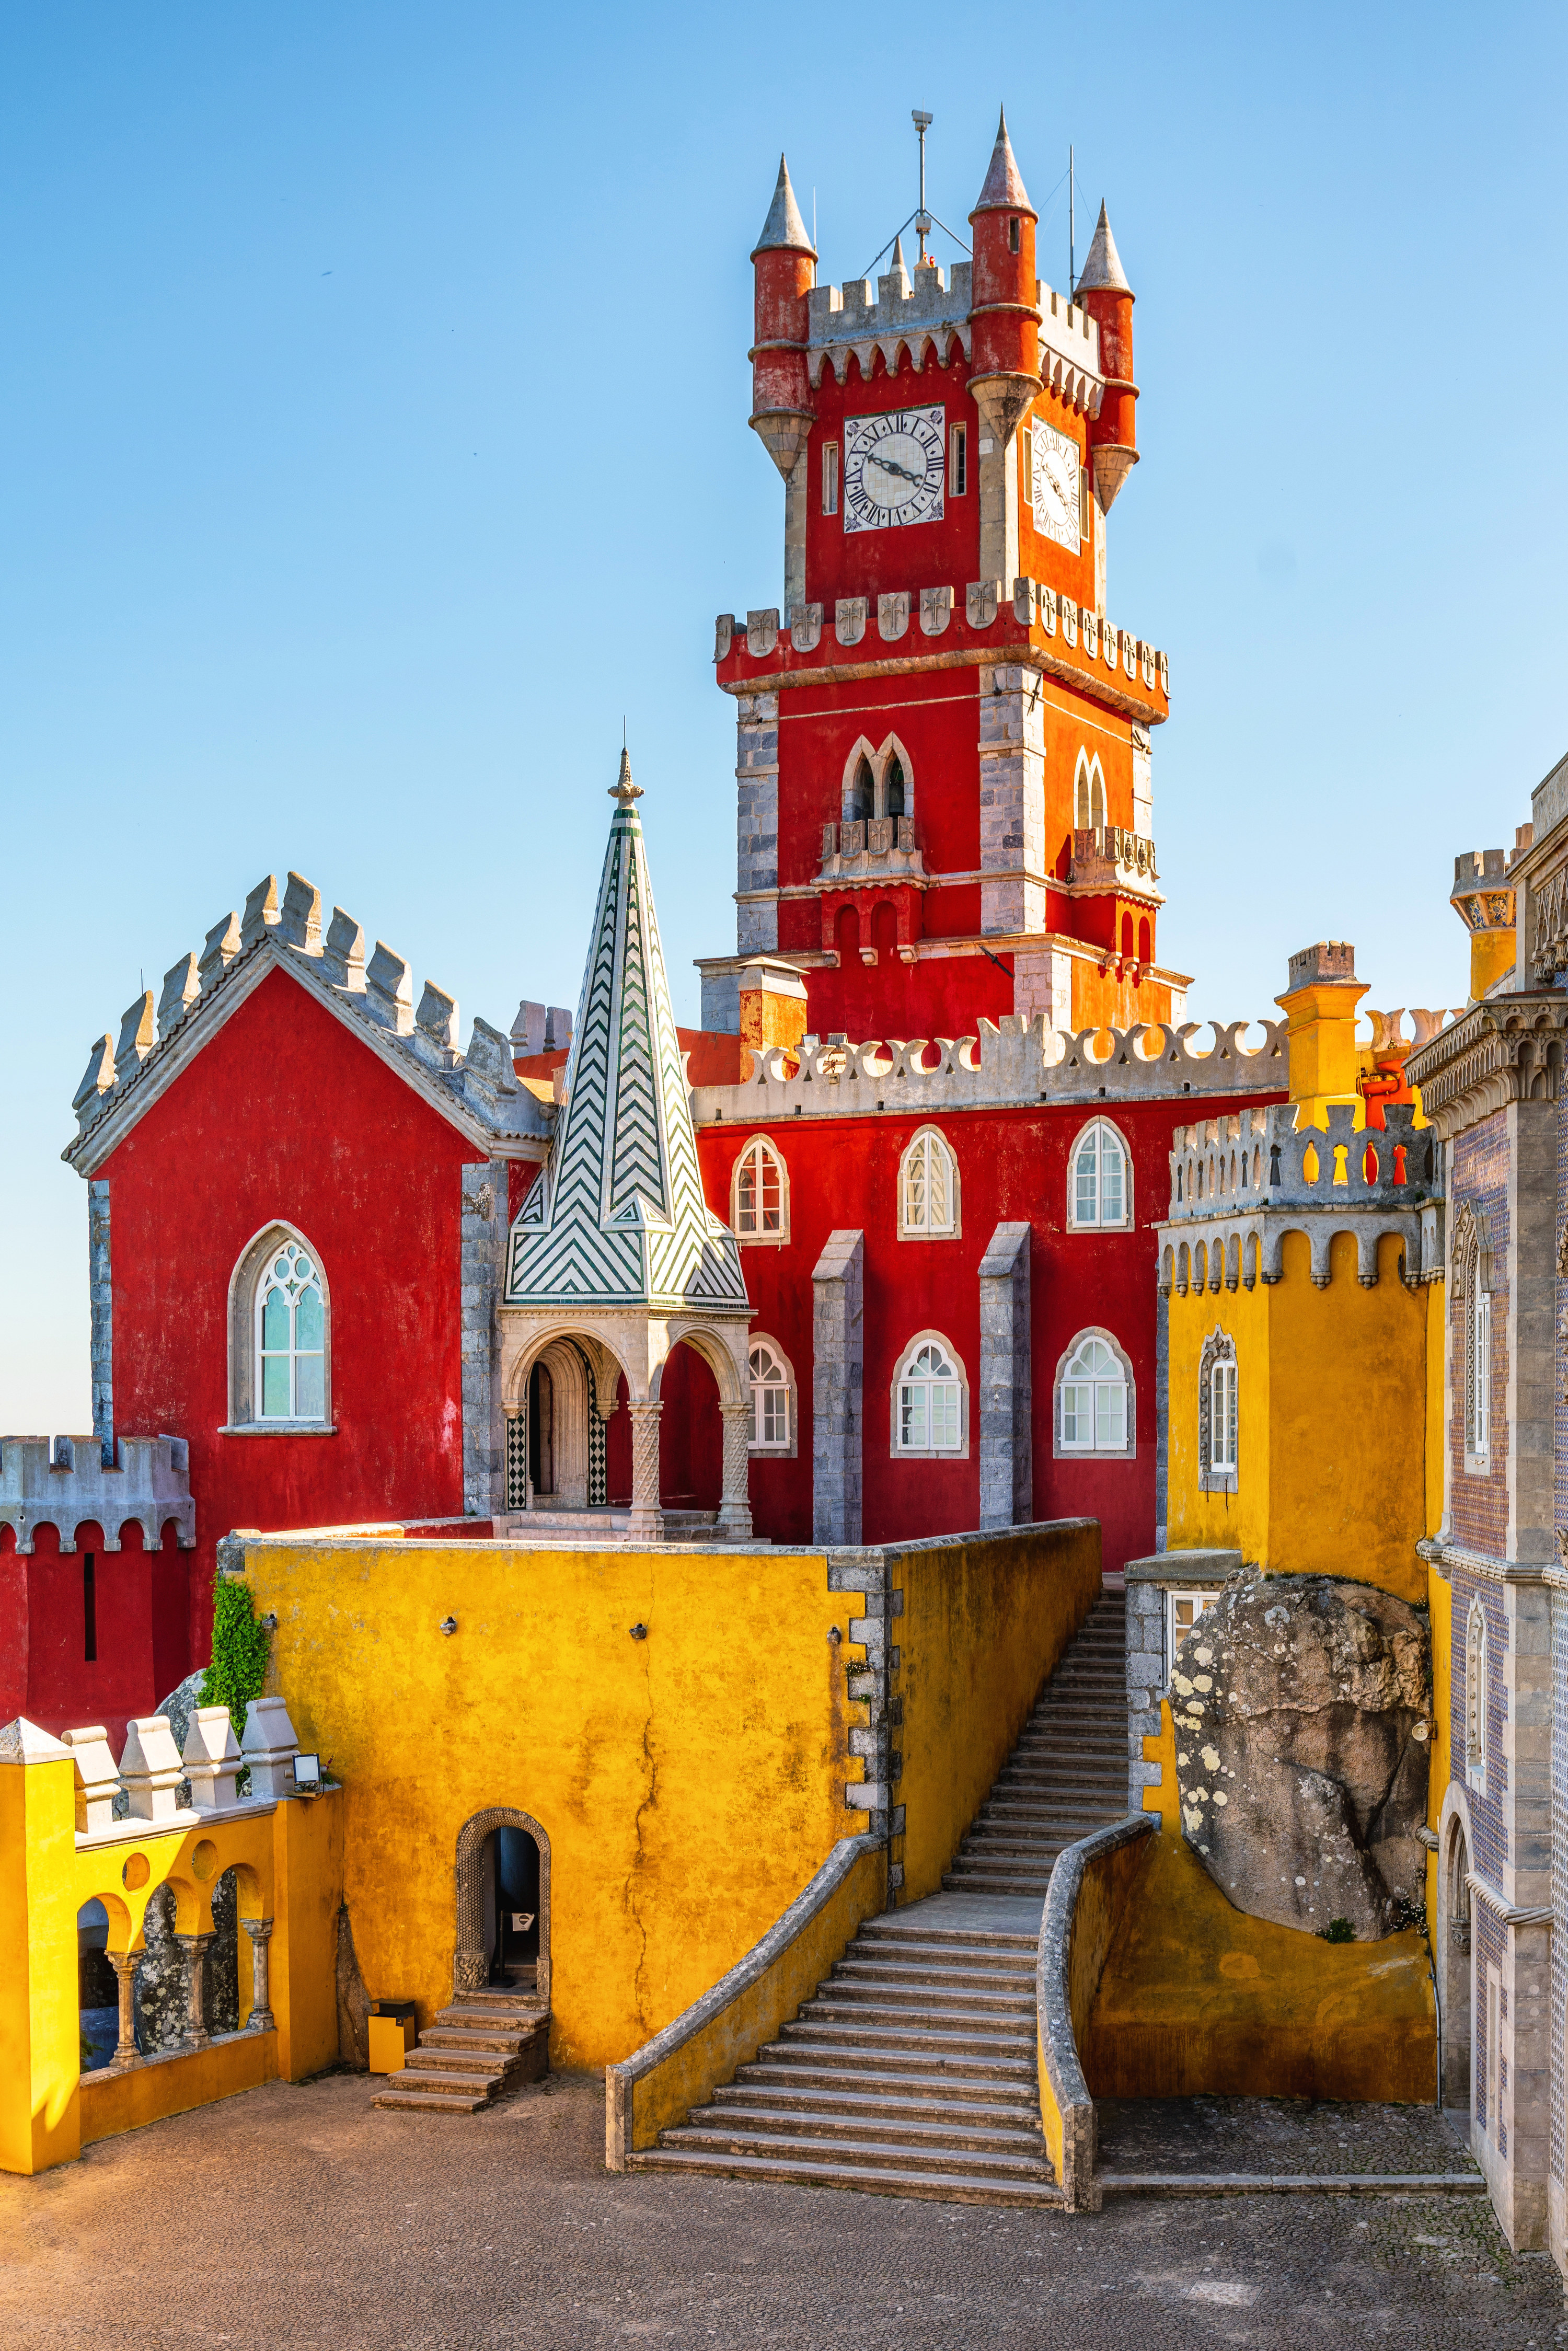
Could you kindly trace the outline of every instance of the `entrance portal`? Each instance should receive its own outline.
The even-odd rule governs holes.
[[[1439,1928],[1441,1970],[1442,2104],[1469,2113],[1471,2102],[1471,1922],[1468,1847],[1462,1825],[1457,1818],[1452,1824],[1440,1897]]]
[[[456,1941],[454,1964],[454,1989],[456,1995],[497,1984],[532,1991],[547,2004],[549,1998],[550,1873],[549,1839],[538,1823],[522,1810],[497,1806],[473,1816],[459,1832],[455,1859]]]

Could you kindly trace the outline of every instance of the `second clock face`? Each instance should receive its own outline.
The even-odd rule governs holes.
[[[1077,554],[1080,547],[1080,460],[1076,444],[1051,427],[1037,421],[1032,427],[1031,502],[1035,529]]]
[[[939,405],[846,420],[843,512],[845,533],[913,524],[941,518],[944,512],[945,461],[945,409]]]

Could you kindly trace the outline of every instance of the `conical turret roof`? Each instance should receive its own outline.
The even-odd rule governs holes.
[[[997,137],[986,179],[974,208],[976,213],[988,209],[1032,210],[1010,143],[1003,107],[1001,110]]]
[[[1109,223],[1106,206],[1103,200],[1091,247],[1074,290],[1078,294],[1096,289],[1131,293],[1132,289],[1124,274]]]
[[[687,1088],[659,936],[635,785],[623,751],[596,915],[568,1069],[566,1101],[544,1172],[525,1202],[510,1237],[505,1306],[743,1306],[747,1299],[737,1244],[727,1227],[709,1211],[703,1194]]]
[[[806,231],[790,181],[786,159],[781,153],[779,175],[770,206],[752,257],[762,251],[779,248],[800,250],[815,256],[815,250]]]

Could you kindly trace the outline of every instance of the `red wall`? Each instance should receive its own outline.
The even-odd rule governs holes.
[[[272,971],[139,1123],[99,1171],[110,1182],[117,1433],[172,1433],[188,1438],[198,1547],[161,1563],[152,1624],[151,1687],[142,1676],[137,1705],[152,1704],[208,1652],[215,1541],[235,1527],[278,1528],[414,1514],[431,1518],[462,1513],[459,1235],[462,1166],[480,1155],[285,971]],[[332,1435],[225,1436],[228,1412],[228,1288],[236,1262],[257,1232],[275,1218],[295,1226],[319,1255],[330,1296]],[[127,1552],[100,1565],[100,1656],[105,1655],[101,1593],[131,1562]],[[78,1687],[62,1687],[53,1711],[88,1721]],[[68,1660],[61,1648],[58,1677],[69,1683]]]
[[[709,1205],[728,1217],[732,1165],[751,1134],[767,1130],[787,1163],[790,1193],[790,1241],[744,1247],[741,1256],[756,1312],[752,1332],[776,1340],[792,1364],[799,1404],[799,1458],[752,1457],[750,1489],[757,1530],[779,1541],[809,1541],[811,1532],[812,1271],[831,1230],[857,1227],[865,1232],[863,1539],[868,1543],[973,1529],[978,1518],[978,1442],[973,1405],[979,1375],[978,1266],[998,1222],[1030,1222],[1034,1512],[1038,1518],[1086,1514],[1101,1520],[1108,1569],[1155,1548],[1156,1246],[1152,1226],[1168,1206],[1168,1149],[1174,1124],[1227,1112],[1230,1104],[1188,1100],[1108,1111],[1133,1152],[1134,1228],[1112,1233],[1067,1230],[1067,1164],[1071,1146],[1093,1111],[1085,1105],[957,1113],[935,1120],[958,1158],[961,1233],[952,1240],[899,1241],[895,1186],[902,1149],[924,1121],[908,1116],[789,1122],[778,1128],[708,1127],[698,1137]],[[1133,1459],[1053,1458],[1053,1390],[1058,1362],[1078,1332],[1092,1324],[1110,1330],[1133,1362],[1137,1450]],[[901,1461],[890,1455],[891,1384],[911,1339],[923,1331],[938,1331],[961,1355],[972,1405],[967,1459]]]

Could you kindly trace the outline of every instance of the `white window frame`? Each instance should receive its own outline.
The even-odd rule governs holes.
[[[968,492],[967,444],[967,428],[965,423],[956,423],[950,427],[949,444],[948,495],[964,496]]]
[[[1086,1326],[1076,1333],[1058,1360],[1052,1389],[1052,1438],[1054,1458],[1065,1460],[1130,1460],[1136,1458],[1136,1383],[1129,1356],[1111,1331],[1102,1326]],[[1083,1347],[1095,1339],[1106,1345],[1116,1364],[1124,1390],[1124,1441],[1118,1446],[1102,1446],[1092,1439],[1086,1445],[1075,1434],[1071,1441],[1065,1437],[1066,1386],[1086,1384],[1081,1381],[1068,1382],[1068,1371]],[[1111,1384],[1097,1379],[1088,1384],[1096,1386]],[[1098,1424],[1097,1399],[1093,1417]]]
[[[1176,1647],[1201,1618],[1220,1598],[1220,1590],[1217,1587],[1199,1590],[1188,1588],[1167,1588],[1166,1593],[1166,1642],[1165,1663],[1167,1678],[1172,1667]],[[1183,1627],[1176,1625],[1176,1606],[1185,1601],[1194,1604],[1194,1625]]]
[[[903,1350],[890,1389],[890,1455],[894,1460],[967,1460],[969,1453],[969,1384],[965,1362],[943,1332],[928,1329],[915,1334]],[[938,1349],[954,1373],[954,1383],[941,1382],[944,1387],[956,1383],[958,1390],[958,1430],[956,1442],[935,1446],[928,1442],[924,1446],[903,1444],[903,1389],[913,1384],[909,1375],[924,1349]],[[927,1406],[926,1437],[930,1437],[930,1414]],[[922,1379],[919,1385],[938,1384]]]
[[[1067,1159],[1067,1230],[1073,1231],[1131,1229],[1134,1222],[1132,1155],[1126,1135],[1112,1120],[1099,1115],[1086,1122],[1073,1138]],[[1103,1134],[1109,1135],[1118,1146],[1123,1161],[1122,1211],[1118,1217],[1107,1217],[1101,1213],[1103,1196],[1103,1149],[1096,1144],[1094,1214],[1087,1218],[1080,1217],[1078,1196],[1078,1161],[1085,1144]]]
[[[228,1419],[223,1433],[239,1435],[334,1435],[332,1377],[332,1310],[330,1283],[319,1251],[306,1233],[280,1218],[262,1228],[245,1247],[231,1274],[228,1302]],[[323,1301],[322,1409],[319,1415],[263,1417],[260,1332],[261,1307],[273,1266],[280,1253],[292,1245],[308,1259]],[[291,1398],[296,1375],[291,1372]]]
[[[1210,1447],[1209,1469],[1215,1474],[1236,1476],[1238,1466],[1238,1367],[1233,1356],[1218,1358],[1210,1366]]]
[[[789,1170],[784,1155],[769,1134],[761,1133],[749,1136],[736,1161],[732,1174],[730,1226],[741,1246],[785,1246],[790,1236]],[[741,1197],[743,1173],[748,1161],[757,1162],[759,1175],[763,1158],[771,1158],[779,1172],[780,1224],[777,1230],[757,1229],[749,1231],[743,1229]]]
[[[1198,1491],[1205,1493],[1236,1493],[1239,1485],[1239,1408],[1238,1352],[1233,1336],[1218,1324],[1204,1339],[1199,1359],[1197,1399]],[[1218,1458],[1216,1449],[1217,1384],[1229,1387],[1232,1402],[1233,1458],[1227,1462]]]
[[[840,444],[836,439],[824,442],[821,445],[821,511],[825,517],[837,516],[840,504]]]
[[[798,1454],[798,1391],[792,1364],[779,1342],[767,1332],[752,1332],[747,1342],[748,1391],[752,1414],[747,1450],[753,1457],[763,1459],[796,1458]],[[782,1383],[767,1384],[783,1395],[787,1435],[781,1439],[766,1440],[759,1436],[758,1405],[762,1384],[750,1377],[753,1356],[760,1350],[765,1350],[783,1374]]]
[[[953,1239],[961,1237],[961,1196],[957,1155],[939,1126],[925,1123],[912,1135],[900,1156],[897,1176],[897,1230],[900,1240],[936,1241]],[[938,1152],[944,1155],[946,1172],[947,1220],[935,1225],[929,1218],[931,1158]],[[925,1154],[926,1217],[919,1225],[909,1218],[909,1183],[917,1153]]]

